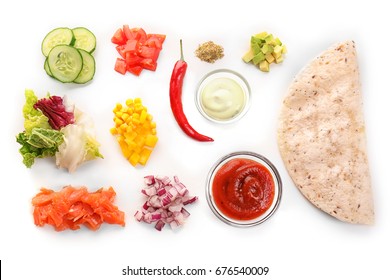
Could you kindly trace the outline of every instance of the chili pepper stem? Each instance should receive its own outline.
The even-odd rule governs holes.
[[[184,61],[183,49],[182,44],[182,39],[180,39],[180,51],[181,55],[180,60]]]

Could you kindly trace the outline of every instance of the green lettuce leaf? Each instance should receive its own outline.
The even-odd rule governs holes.
[[[34,92],[31,90],[25,90],[25,97],[26,101],[24,106],[23,109],[23,115],[25,120],[24,123],[25,132],[29,135],[31,133],[32,129],[37,127],[49,129],[51,128],[49,124],[48,119],[41,111],[35,109],[34,106],[38,99]]]
[[[23,157],[23,162],[26,167],[30,168],[34,164],[35,158],[53,157],[64,140],[62,132],[51,129],[39,128],[34,128],[29,135],[25,132],[19,133],[16,138],[17,142],[23,146],[18,150]]]

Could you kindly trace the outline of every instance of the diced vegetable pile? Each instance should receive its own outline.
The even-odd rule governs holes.
[[[165,40],[166,36],[161,34],[147,34],[143,28],[131,28],[127,25],[125,25],[117,30],[110,41],[116,45],[116,49],[121,57],[117,58],[114,69],[119,73],[124,74],[129,72],[137,76],[145,69],[151,71],[155,71],[157,67],[157,62],[160,52],[162,49],[162,45]]]
[[[124,156],[134,167],[138,164],[145,165],[147,162],[158,140],[156,129],[156,124],[153,120],[153,116],[148,112],[147,107],[143,106],[142,101],[139,97],[134,99],[128,99],[125,106],[122,106],[122,104],[118,103],[113,110],[115,127],[110,130],[113,135],[115,135]]]
[[[54,29],[47,34],[43,40],[41,48],[42,52],[45,57],[44,68],[48,75],[63,83],[72,83],[84,84],[92,80],[95,73],[95,60],[92,54],[96,47],[96,39],[94,34],[89,30],[83,27],[79,27],[71,29],[66,27],[62,27]]]
[[[271,63],[281,63],[284,59],[283,55],[287,52],[286,46],[282,44],[279,38],[274,37],[273,35],[266,32],[262,32],[251,37],[250,48],[248,52],[244,55],[242,59],[247,63],[251,62],[256,66],[263,72],[269,72]]]
[[[165,224],[169,224],[172,229],[174,229],[184,224],[185,220],[191,215],[183,206],[196,202],[198,198],[197,196],[190,196],[187,187],[179,181],[178,177],[174,176],[173,182],[168,176],[157,176],[149,175],[144,178],[145,187],[140,191],[147,197],[147,201],[143,204],[142,210],[137,211],[134,215],[137,221],[141,222],[142,221],[150,224],[155,222],[155,228],[160,231],[161,231]]]

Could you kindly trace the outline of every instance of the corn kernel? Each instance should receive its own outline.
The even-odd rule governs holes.
[[[119,126],[123,124],[123,121],[121,119],[117,118],[116,117],[115,122],[116,126]]]
[[[122,111],[118,111],[115,113],[115,117],[120,118],[122,117],[123,113]]]
[[[129,117],[130,115],[126,112],[127,113],[123,113],[121,117],[123,121],[126,121]]]
[[[129,108],[133,103],[133,99],[127,99],[126,102],[126,104]]]
[[[114,110],[118,111],[122,109],[122,104],[118,103],[117,103],[114,109]]]
[[[113,135],[114,135],[118,133],[117,129],[114,127],[110,129],[110,133]]]

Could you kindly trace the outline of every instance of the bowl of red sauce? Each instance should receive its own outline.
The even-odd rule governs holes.
[[[256,153],[245,151],[240,151],[229,154],[219,159],[212,167],[207,177],[206,188],[206,197],[209,205],[214,214],[221,220],[230,225],[242,227],[248,227],[257,225],[262,223],[269,219],[276,211],[280,203],[282,192],[282,182],[279,173],[275,167],[268,159],[261,155]]]

